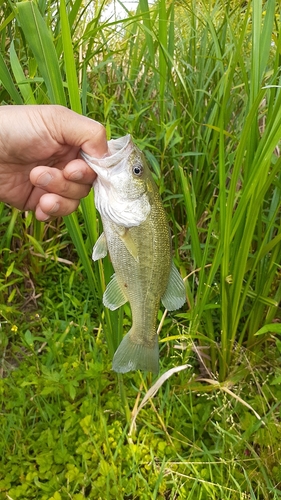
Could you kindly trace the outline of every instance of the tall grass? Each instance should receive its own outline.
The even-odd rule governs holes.
[[[1,101],[13,103],[56,103],[69,106],[78,113],[83,112],[105,124],[109,138],[130,132],[145,153],[152,168],[166,207],[172,229],[175,258],[184,275],[191,274],[187,284],[189,310],[178,315],[184,333],[201,347],[208,347],[210,360],[206,362],[207,368],[223,382],[237,360],[237,352],[244,346],[254,349],[257,331],[262,325],[276,321],[281,292],[278,276],[281,258],[280,207],[280,168],[279,145],[281,126],[281,106],[279,65],[280,41],[278,9],[274,1],[233,2],[229,1],[170,3],[159,0],[149,9],[147,0],[140,0],[135,13],[122,20],[102,19],[103,4],[64,1],[58,5],[54,2],[11,2],[0,22],[2,54],[0,58]],[[112,313],[102,310],[100,298],[111,273],[110,261],[94,264],[90,262],[90,249],[101,229],[91,195],[81,203],[82,219],[75,214],[64,219],[91,285],[99,320],[103,325],[111,356],[120,340],[123,332],[123,311]],[[87,241],[84,245],[82,226],[86,229]]]

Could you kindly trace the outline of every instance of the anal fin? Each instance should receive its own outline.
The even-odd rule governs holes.
[[[111,277],[111,281],[108,284],[103,296],[103,304],[111,310],[115,310],[122,306],[123,305],[128,301],[128,299],[123,291],[120,286],[118,282],[115,274]]]

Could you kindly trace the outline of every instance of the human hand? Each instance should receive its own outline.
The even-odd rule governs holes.
[[[41,221],[58,216],[68,215],[76,209],[81,198],[85,197],[90,190],[96,175],[79,155],[80,148],[91,156],[102,157],[107,153],[107,143],[105,129],[101,124],[61,106],[53,105],[43,105],[7,106],[0,106],[0,200],[12,205],[22,210],[31,210],[35,211],[36,218]]]

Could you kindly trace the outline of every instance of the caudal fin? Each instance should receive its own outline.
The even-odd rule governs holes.
[[[157,336],[155,340],[155,345],[151,346],[135,343],[132,338],[132,329],[124,337],[114,355],[113,360],[113,364],[112,366],[114,371],[120,373],[125,373],[131,371],[138,370],[149,371],[157,373],[159,370],[159,350]]]

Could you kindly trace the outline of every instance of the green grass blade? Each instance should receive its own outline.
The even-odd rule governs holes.
[[[17,5],[16,15],[19,21],[27,41],[34,55],[41,74],[44,79],[48,92],[49,98],[51,103],[56,104],[66,105],[66,102],[59,64],[51,32],[48,28],[35,2],[18,2]]]
[[[21,97],[14,84],[13,80],[4,60],[2,55],[0,52],[0,80],[7,91],[11,97],[12,100],[17,104],[23,104],[22,98]]]
[[[76,67],[70,28],[69,21],[66,9],[66,4],[65,0],[60,1],[60,8],[61,30],[63,46],[64,56],[64,62],[66,74],[66,79],[67,83],[70,102],[71,109],[81,114],[81,107],[79,89],[77,75],[77,71]]]
[[[65,223],[68,230],[70,234],[74,244],[82,263],[88,278],[92,292],[95,298],[99,289],[97,284],[96,277],[91,264],[83,239],[80,227],[78,221],[77,216],[75,213],[70,216],[64,218]]]
[[[202,254],[199,241],[197,227],[197,222],[195,218],[194,208],[192,200],[191,191],[191,187],[187,177],[184,173],[183,169],[179,166],[180,180],[181,178],[182,188],[185,202],[187,217],[187,223],[190,229],[190,235],[191,245],[194,261],[194,268],[201,266],[202,258]]]
[[[25,75],[19,60],[16,53],[13,40],[10,46],[10,58],[11,66],[13,73],[22,95],[24,100],[24,104],[37,104],[30,84],[26,79]]]
[[[139,8],[142,15],[143,24],[145,29],[145,35],[146,43],[147,45],[151,64],[155,64],[155,53],[153,35],[152,36],[153,31],[153,27],[151,19],[150,11],[149,7],[148,2],[147,0],[139,0]]]
[[[260,62],[259,66],[260,72],[259,79],[260,77],[260,85],[262,84],[262,80],[263,76],[267,69],[268,61],[270,53],[272,40],[272,35],[275,19],[275,8],[276,4],[275,0],[271,0],[267,2],[266,7],[263,25],[260,36]],[[255,52],[252,56],[255,57]]]
[[[15,16],[14,12],[11,12],[4,20],[0,26],[0,32],[5,29],[14,18]]]
[[[167,21],[167,17],[166,0],[159,0],[158,4],[159,6],[159,27],[158,31],[159,51],[159,87],[160,109],[160,113],[161,121],[164,122],[165,112],[165,92],[167,77],[167,68],[166,53],[168,46],[168,37],[167,28],[168,24]]]

